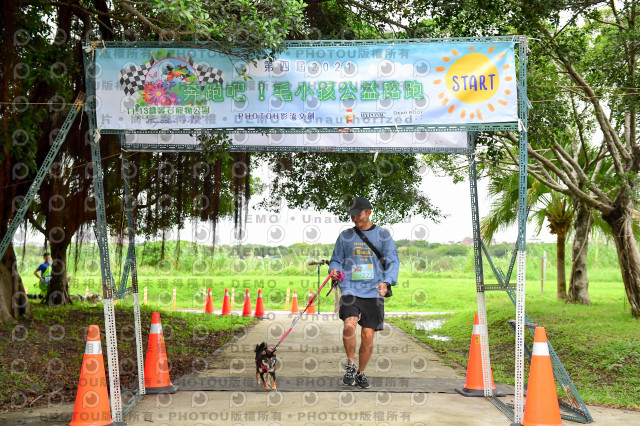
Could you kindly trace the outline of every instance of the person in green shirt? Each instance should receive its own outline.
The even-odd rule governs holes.
[[[47,252],[43,254],[44,262],[38,266],[38,268],[34,271],[34,275],[39,279],[39,284],[40,294],[43,298],[46,297],[48,287],[51,276],[51,258],[50,253]]]

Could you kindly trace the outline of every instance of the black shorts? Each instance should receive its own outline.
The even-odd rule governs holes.
[[[340,301],[339,318],[344,321],[348,317],[359,317],[358,324],[364,328],[370,328],[379,331],[383,330],[384,316],[384,298],[362,298],[352,295],[342,295]]]

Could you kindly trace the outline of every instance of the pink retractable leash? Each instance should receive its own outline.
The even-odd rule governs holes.
[[[320,292],[332,276],[329,275],[309,301],[307,305],[304,310],[299,312],[298,316],[294,319],[288,331],[286,332],[275,346],[274,351],[282,341],[287,337],[294,327],[297,322],[315,300]],[[337,271],[338,279],[332,283],[332,287],[327,296],[333,291],[338,282],[342,282],[345,276],[343,272]]]

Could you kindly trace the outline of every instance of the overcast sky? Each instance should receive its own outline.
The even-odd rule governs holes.
[[[438,206],[447,217],[437,224],[423,217],[413,217],[406,223],[397,224],[387,227],[392,233],[394,239],[422,239],[431,242],[447,243],[451,241],[458,242],[472,235],[470,197],[468,180],[455,185],[449,177],[438,177],[429,172],[423,178],[421,188],[431,199],[434,205]],[[291,210],[285,207],[279,215],[254,209],[254,205],[260,202],[261,196],[251,202],[249,213],[249,220],[244,242],[252,244],[283,245],[290,245],[297,242],[320,243],[334,243],[341,229],[353,226],[352,222],[342,224],[334,215],[313,211]],[[218,227],[219,244],[235,244],[232,220],[223,220]],[[479,201],[479,209],[481,217],[489,213],[490,201],[487,197],[487,181],[478,181]],[[529,225],[527,234],[528,242],[537,239],[547,242],[555,242],[555,237],[549,233],[545,227],[539,236],[533,235],[534,227]],[[515,226],[496,235],[496,241],[516,242],[517,230]],[[193,240],[193,232],[185,229],[180,238]],[[264,170],[257,171],[263,178],[266,174]]]

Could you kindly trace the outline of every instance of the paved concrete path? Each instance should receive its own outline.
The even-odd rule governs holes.
[[[415,383],[434,383],[439,380],[449,387],[457,380],[462,385],[465,379],[443,363],[427,347],[393,325],[385,324],[385,330],[376,334],[374,353],[365,373],[376,387],[365,392],[349,387],[327,389],[329,378],[340,379],[344,372],[345,358],[341,340],[342,322],[332,314],[310,315],[300,320],[278,350],[278,379],[283,391],[268,392],[261,386],[249,387],[245,381],[255,376],[254,353],[255,344],[264,341],[273,346],[289,327],[293,316],[280,314],[259,323],[217,351],[206,363],[196,363],[194,374],[179,378],[172,378],[174,383],[184,383],[186,388],[173,395],[146,396],[125,418],[130,426],[165,425],[195,426],[216,424],[273,426],[280,425],[389,425],[402,424],[425,425],[509,425],[509,420],[485,398],[466,398],[452,393],[426,393],[415,387]],[[45,407],[0,416],[0,424],[24,424],[39,425],[68,424],[73,405]],[[588,407],[597,425],[621,425],[640,424],[640,413],[596,407]],[[218,391],[187,390],[197,382],[209,384],[224,383]],[[243,382],[233,391],[233,379]],[[287,391],[287,378],[296,385]],[[173,348],[168,347],[169,359]]]
[[[130,425],[148,425],[149,421],[169,425],[239,424],[246,425],[336,425],[381,424],[470,425],[509,424],[508,419],[485,398],[465,398],[457,394],[426,393],[409,386],[409,382],[417,380],[456,379],[464,385],[464,378],[442,363],[438,357],[424,345],[393,325],[385,324],[385,331],[376,333],[374,353],[366,370],[367,375],[375,387],[366,393],[350,387],[325,392],[327,377],[341,378],[344,373],[345,357],[341,339],[342,323],[333,313],[304,316],[278,349],[278,377],[284,389],[285,378],[304,379],[305,391],[265,391],[261,384],[252,391],[240,390],[210,391],[182,391],[170,396],[146,396],[126,418]],[[254,353],[255,344],[264,341],[273,346],[289,327],[293,319],[292,315],[277,315],[269,320],[263,320],[246,333],[223,347],[210,361],[207,368],[174,382],[189,385],[189,379],[209,379],[209,383],[255,376]],[[618,410],[593,409],[593,415],[602,424],[627,424],[640,422],[640,413],[628,413]]]

